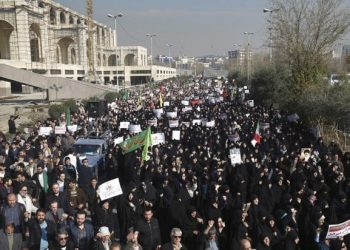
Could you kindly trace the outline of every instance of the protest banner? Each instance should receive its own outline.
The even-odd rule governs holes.
[[[39,132],[38,134],[41,135],[50,135],[50,134],[52,131],[52,127],[40,127]]]
[[[326,239],[334,239],[345,236],[346,235],[350,233],[350,220],[348,220],[342,223],[338,224],[329,225],[326,237]]]
[[[125,122],[120,122],[120,124],[119,128],[122,129],[128,129],[130,124],[130,122],[123,121]]]
[[[58,134],[65,134],[66,131],[66,127],[64,126],[55,126],[55,132],[56,136]]]
[[[172,133],[172,140],[180,140],[180,131],[178,130],[173,130]]]
[[[169,120],[169,127],[172,128],[180,126],[179,125],[179,120]]]
[[[114,141],[114,145],[116,145],[122,143],[124,141],[124,137],[123,136],[121,137],[115,138]]]
[[[133,151],[143,146],[144,146],[145,143],[147,138],[148,129],[147,129],[122,142],[120,145],[122,149],[122,153],[125,154]]]
[[[98,187],[98,192],[97,192],[101,200],[101,201],[109,199],[120,195],[124,193],[123,192],[119,181],[119,178],[115,178],[117,179],[113,179],[102,184]]]
[[[239,164],[242,163],[241,152],[239,148],[232,148],[234,149],[230,149],[230,153],[229,157],[231,161],[231,165]]]
[[[163,133],[156,133],[151,135],[152,141],[152,146],[161,144],[165,143],[165,134]]]
[[[157,127],[157,119],[151,119],[147,121],[147,123],[150,127],[151,126]]]

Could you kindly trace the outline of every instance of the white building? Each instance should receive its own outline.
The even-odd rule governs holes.
[[[19,68],[25,69],[48,76],[57,76],[80,80],[86,79],[89,62],[87,47],[88,42],[87,17],[62,5],[49,0],[18,0],[14,1],[0,0],[0,63],[7,64]],[[148,66],[147,61],[147,49],[140,46],[133,46],[117,47],[115,30],[94,20],[94,39],[93,61],[96,74],[102,82],[110,82],[116,79],[118,67],[119,82],[129,85],[145,83],[151,79],[160,80],[176,76],[176,70],[168,67]]]

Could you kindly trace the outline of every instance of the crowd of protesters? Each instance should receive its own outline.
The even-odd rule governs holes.
[[[249,95],[238,95],[245,89],[237,91],[229,85],[201,81],[196,83],[169,82],[158,88],[147,88],[141,92],[130,92],[128,98],[117,100],[109,105],[106,114],[93,120],[83,108],[71,115],[71,123],[78,125],[78,130],[60,135],[38,135],[41,126],[59,126],[65,123],[64,119],[37,122],[29,134],[17,133],[14,116],[9,120],[10,137],[0,136],[0,249],[11,250],[23,249],[98,250],[136,249],[152,250],[157,249],[195,250],[284,249],[289,250],[300,249],[345,250],[350,243],[348,236],[331,239],[326,238],[328,225],[342,223],[350,218],[348,197],[350,193],[350,153],[342,152],[336,142],[327,144],[300,121],[288,119],[288,113],[269,107],[248,104]],[[92,131],[98,135],[106,131],[125,140],[133,136],[128,129],[120,128],[120,122],[129,122],[147,130],[150,120],[156,120],[151,127],[152,133],[164,133],[166,142],[150,147],[148,160],[142,161],[140,148],[124,155],[119,145],[111,141],[98,176],[94,175],[87,159],[75,154],[72,147],[77,137],[86,135]],[[123,194],[107,200],[100,201],[98,187],[102,183],[118,177],[123,188]],[[240,149],[241,163],[232,163],[229,154],[232,148]],[[251,142],[259,123],[269,124],[260,130],[261,140],[256,144]],[[180,140],[175,140],[172,136],[172,130],[180,131]],[[170,128],[169,120],[178,120],[178,125]],[[166,117],[169,112],[176,113],[176,117]],[[214,121],[215,126],[205,126],[209,121]],[[193,123],[198,119],[203,120],[201,124]]]

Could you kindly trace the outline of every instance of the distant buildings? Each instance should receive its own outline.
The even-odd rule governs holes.
[[[14,1],[0,0],[0,62],[19,68],[25,69],[48,76],[55,76],[81,80],[85,80],[89,69],[89,62],[93,62],[96,77],[98,82],[115,82],[117,74],[120,83],[131,85],[148,82],[152,78],[156,81],[176,76],[176,69],[162,66],[150,66],[147,62],[147,49],[141,46],[128,46],[116,47],[116,31],[94,20],[94,32],[93,36],[94,42],[93,58],[89,57],[87,44],[89,43],[87,25],[87,17],[62,5],[50,0],[18,0]]]

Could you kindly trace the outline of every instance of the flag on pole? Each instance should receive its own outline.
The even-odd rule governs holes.
[[[122,153],[125,154],[126,154],[135,150],[145,145],[147,138],[147,136],[148,130],[145,130],[128,139],[121,143],[120,145],[122,149]]]
[[[258,143],[260,143],[261,139],[260,130],[260,126],[259,121],[258,121],[255,133],[254,132],[253,140],[251,142],[254,147],[256,147],[254,146]]]
[[[160,106],[162,109],[163,105],[163,99],[162,94],[160,91],[159,100]]]
[[[149,146],[153,145],[152,144],[151,130],[149,126],[148,129],[146,131],[146,136],[144,144],[144,146],[142,154],[142,162],[145,161],[149,160],[148,151]]]
[[[66,126],[70,126],[71,124],[71,119],[70,108],[67,108],[65,114],[66,122]]]

